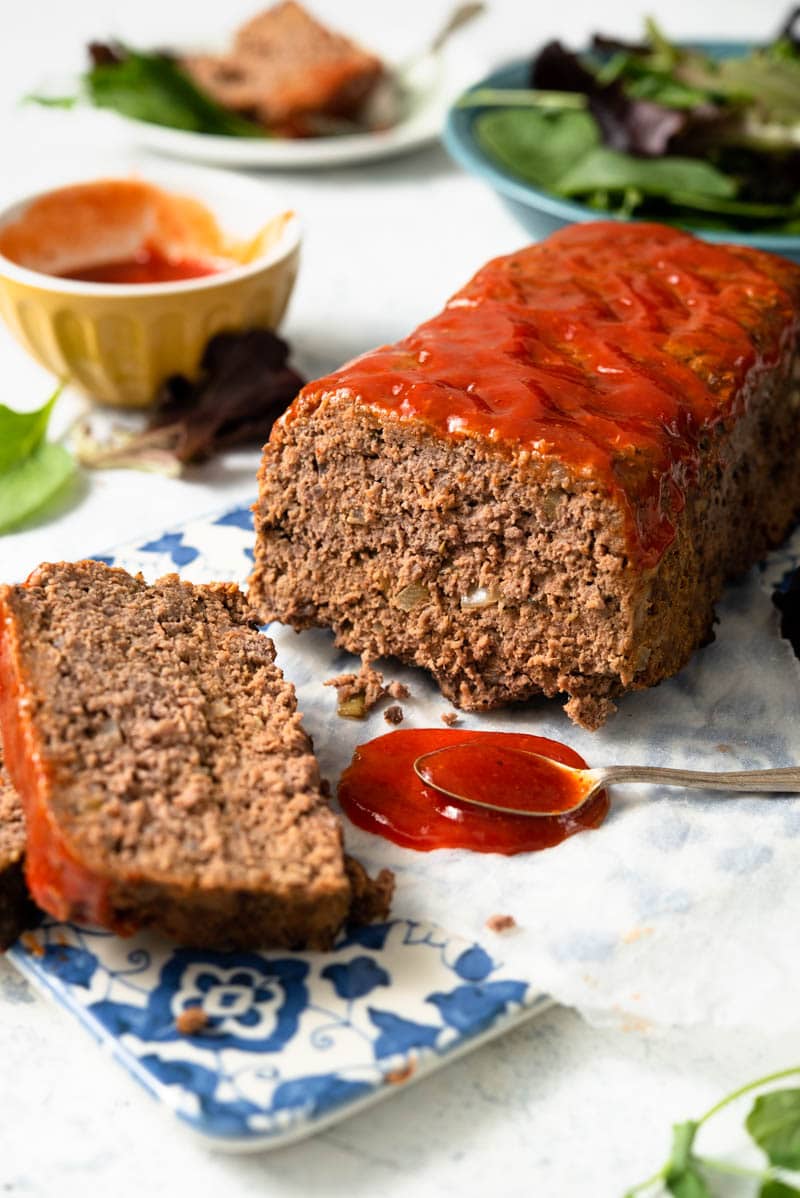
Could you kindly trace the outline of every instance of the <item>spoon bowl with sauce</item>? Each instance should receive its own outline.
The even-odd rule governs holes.
[[[148,172],[147,179],[129,176],[75,182],[25,198],[0,213],[0,312],[12,332],[42,365],[102,403],[122,407],[147,407],[153,402],[158,385],[171,374],[195,375],[206,344],[215,333],[257,327],[275,329],[281,320],[295,280],[299,258],[300,229],[296,216],[280,209],[262,183],[209,170],[176,167]]]
[[[600,792],[610,785],[620,783],[644,783],[695,789],[758,793],[768,797],[779,794],[800,793],[800,766],[750,771],[714,772],[640,766],[611,766],[595,768],[580,768],[541,754],[510,746],[494,747],[489,754],[483,742],[476,740],[438,748],[415,758],[413,769],[424,784],[461,803],[509,815],[542,818],[576,814]]]

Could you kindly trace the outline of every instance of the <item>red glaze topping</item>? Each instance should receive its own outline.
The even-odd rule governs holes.
[[[49,812],[48,797],[51,787],[52,768],[41,753],[30,715],[35,702],[19,684],[19,653],[12,619],[6,618],[0,636],[0,723],[6,767],[24,808],[26,823],[26,847],[25,868],[28,887],[37,905],[57,919],[70,919],[112,927],[123,934],[131,932],[132,927],[114,919],[110,905],[108,880],[88,869],[77,860]]]
[[[456,793],[467,793],[501,803],[509,793],[509,768],[516,775],[512,785],[521,792],[526,786],[520,751],[541,754],[568,765],[585,768],[587,764],[575,751],[557,741],[521,733],[482,732],[441,729],[400,730],[379,737],[357,748],[351,765],[342,773],[337,796],[346,815],[358,826],[408,848],[423,851],[445,848],[459,848],[510,855],[552,847],[575,833],[601,825],[610,807],[606,792],[600,792],[575,814],[536,818],[491,811],[464,804],[423,783],[412,768],[415,760],[424,754],[458,744],[474,745],[476,756],[466,774],[457,754],[449,764],[443,755],[436,767],[436,783]],[[574,793],[560,775],[528,758],[527,782],[533,811],[537,792],[548,809],[560,799],[565,806]],[[481,773],[480,784],[475,783],[478,767]]]
[[[168,257],[154,249],[143,249],[134,258],[71,270],[59,277],[80,281],[110,284],[151,284],[172,282],[214,275],[227,267],[221,265],[190,259],[177,259]]]
[[[776,366],[800,323],[800,267],[760,251],[705,243],[680,230],[652,224],[599,222],[569,226],[543,242],[489,263],[449,301],[443,312],[400,342],[362,356],[330,376],[306,386],[287,417],[308,411],[333,391],[403,421],[421,422],[441,437],[482,439],[506,454],[526,451],[564,463],[574,475],[589,477],[618,500],[625,514],[629,554],[646,566],[655,565],[674,536],[674,517],[682,508],[700,457],[700,444],[707,430],[743,410],[762,370]]]

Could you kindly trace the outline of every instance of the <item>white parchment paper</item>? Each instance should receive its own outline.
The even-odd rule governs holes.
[[[395,914],[434,922],[491,946],[494,956],[516,965],[558,1001],[577,1007],[588,1019],[644,1027],[655,1024],[762,1025],[766,1016],[775,1030],[796,1023],[800,977],[797,936],[800,919],[800,799],[701,794],[640,786],[616,788],[610,817],[600,829],[575,836],[552,850],[510,857],[455,851],[413,853],[347,825],[347,848],[372,869],[389,865],[397,875]],[[594,735],[572,726],[555,701],[542,701],[481,716],[462,716],[459,727],[522,731],[553,737],[574,746],[591,764],[634,763],[726,770],[788,765],[800,761],[800,669],[788,643],[779,637],[779,616],[770,599],[771,585],[800,558],[800,533],[787,547],[725,593],[713,644],[698,652],[679,676],[650,691],[625,697],[616,716]],[[280,665],[293,681],[325,775],[335,782],[357,744],[390,730],[378,709],[364,722],[344,720],[335,714],[335,692],[321,681],[358,663],[335,648],[328,632],[301,633],[272,625]],[[437,726],[449,706],[424,673],[381,662],[387,679],[400,679],[411,687],[403,727]],[[519,928],[501,936],[486,930],[486,918],[495,913],[513,914]]]

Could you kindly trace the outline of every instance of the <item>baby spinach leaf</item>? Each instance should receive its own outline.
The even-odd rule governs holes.
[[[73,459],[67,450],[59,444],[44,442],[16,465],[0,474],[0,534],[7,531],[38,510],[57,493],[72,475],[75,468]]]
[[[758,1145],[766,1154],[771,1164],[791,1169],[800,1169],[800,1087],[772,1091],[757,1097],[746,1121],[747,1130]]]
[[[546,112],[534,110],[508,110],[487,112],[477,117],[474,127],[476,137],[483,150],[508,170],[536,186],[555,190],[567,166],[582,159],[586,153],[599,145],[599,134],[595,120],[586,112]]]
[[[36,450],[43,441],[53,407],[62,390],[60,386],[42,407],[32,412],[17,412],[0,403],[0,474],[22,461]]]
[[[554,189],[564,196],[574,196],[599,190],[618,191],[634,188],[647,195],[668,196],[678,192],[724,198],[734,198],[737,189],[736,182],[709,164],[698,159],[671,157],[659,159],[642,159],[597,145],[581,157],[558,179]]]
[[[232,136],[263,137],[267,134],[263,128],[222,107],[197,87],[185,72],[164,55],[140,53],[123,47],[113,47],[113,55],[102,58],[83,78],[89,98],[95,106],[110,109],[128,117],[156,124],[189,131]]]

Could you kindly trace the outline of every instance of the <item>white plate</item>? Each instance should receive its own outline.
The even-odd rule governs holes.
[[[268,169],[310,169],[339,166],[400,155],[421,147],[437,139],[442,129],[449,103],[459,90],[442,57],[425,57],[410,70],[397,72],[407,91],[407,116],[387,131],[311,139],[259,138],[240,138],[184,131],[111,114],[115,122],[126,130],[139,146],[177,158],[230,167],[256,167]]]

